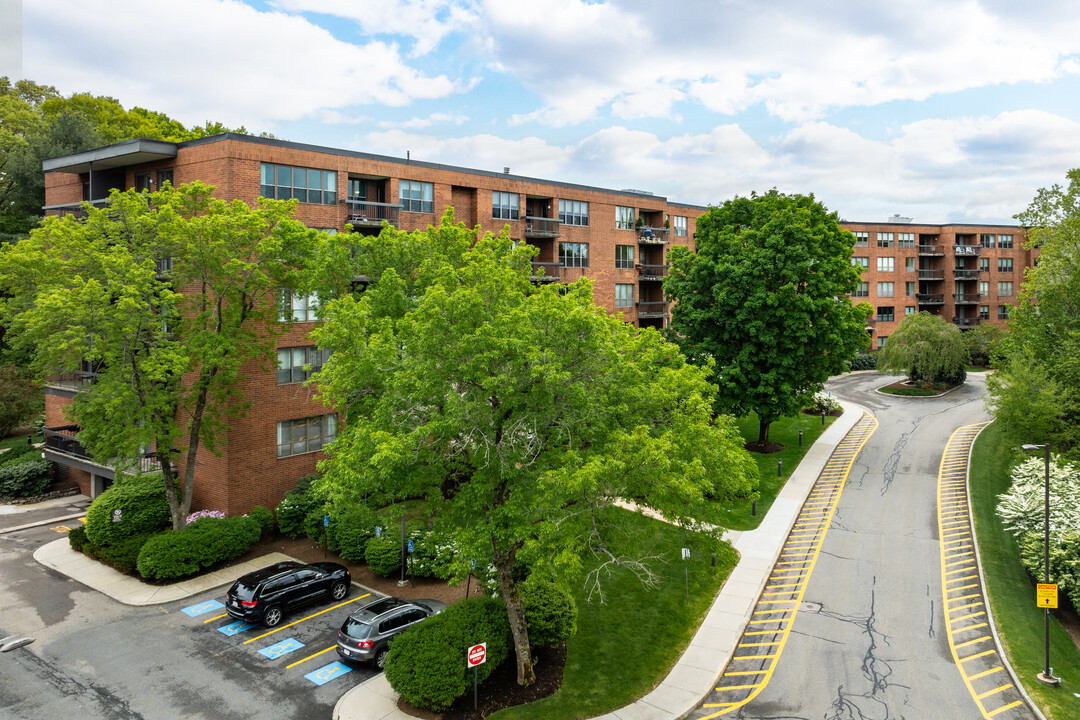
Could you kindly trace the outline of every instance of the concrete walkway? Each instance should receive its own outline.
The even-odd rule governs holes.
[[[822,470],[838,444],[862,416],[862,408],[841,402],[845,412],[815,442],[787,482],[757,529],[744,532],[728,532],[726,536],[740,554],[740,559],[688,647],[666,678],[648,695],[631,704],[599,717],[603,720],[678,720],[690,714],[715,686],[731,655],[799,511]],[[398,697],[382,673],[344,694],[334,709],[333,720],[414,720],[397,708]]]

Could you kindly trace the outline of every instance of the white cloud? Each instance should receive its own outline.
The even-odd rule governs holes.
[[[459,126],[469,121],[468,117],[460,114],[452,113],[434,113],[425,118],[417,117],[402,121],[392,120],[383,121],[379,123],[379,127],[386,128],[421,129],[437,125],[452,125]]]

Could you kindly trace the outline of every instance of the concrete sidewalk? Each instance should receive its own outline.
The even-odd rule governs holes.
[[[72,495],[26,505],[0,504],[0,535],[43,525],[61,523],[84,516],[92,499],[84,495]]]
[[[815,442],[786,483],[757,529],[744,532],[728,532],[726,536],[740,554],[740,559],[688,647],[666,678],[648,695],[631,704],[599,717],[605,720],[677,720],[690,714],[715,687],[732,654],[788,534],[813,485],[838,444],[863,415],[862,409],[852,404],[841,402],[845,412]],[[333,720],[413,720],[397,708],[398,697],[382,673],[344,694],[334,709]]]

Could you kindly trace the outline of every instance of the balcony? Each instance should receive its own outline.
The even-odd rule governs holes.
[[[927,245],[921,244],[917,246],[918,255],[923,256],[944,256],[944,245]]]
[[[639,235],[638,240],[639,244],[658,245],[663,245],[669,243],[668,237],[669,229],[662,227],[640,226],[638,228]]]
[[[980,300],[980,295],[976,293],[975,294],[967,293],[958,293],[954,295],[954,302],[959,305],[964,304],[978,304]]]
[[[981,319],[977,317],[954,317],[951,322],[960,328],[969,328],[974,327],[980,324]]]
[[[918,272],[918,279],[922,281],[940,281],[944,280],[944,270],[928,270],[920,269]]]
[[[380,227],[384,221],[393,226],[397,227],[400,208],[400,204],[395,204],[372,202],[350,197],[346,202],[348,213],[347,222],[355,226]]]
[[[75,371],[59,372],[47,378],[45,382],[45,386],[74,391],[84,391],[90,388],[97,380],[98,372],[81,371]]]
[[[84,205],[90,205],[99,209],[105,207],[108,201],[107,197],[99,200],[89,201],[84,201],[43,206],[42,209],[45,216],[60,216],[69,214],[77,218],[85,218],[88,214]]]
[[[985,272],[980,269],[958,268],[953,269],[955,280],[976,280],[980,278],[980,273]]]
[[[557,282],[561,281],[561,264],[558,262],[539,262],[535,261],[531,263],[532,265],[532,275],[531,279],[535,282]]]
[[[92,472],[98,475],[111,476],[115,474],[114,463],[104,465],[98,464],[76,438],[80,426],[74,425],[44,428],[44,447],[47,458],[65,465],[69,465]],[[125,472],[158,472],[161,466],[152,453],[146,453],[138,459],[136,466],[128,468]]]
[[[652,318],[659,318],[666,317],[668,313],[668,301],[639,301],[635,303],[637,308],[639,319]]]
[[[979,256],[981,249],[980,245],[953,245],[954,254],[959,257],[968,256]]]
[[[531,239],[558,238],[561,232],[560,228],[562,224],[556,219],[546,218],[530,216],[526,216],[525,237]]]
[[[919,305],[939,305],[944,304],[944,294],[920,293],[916,293],[916,299]]]
[[[662,281],[667,274],[669,266],[665,264],[656,265],[652,264],[636,264],[636,268],[639,274],[639,281]]]

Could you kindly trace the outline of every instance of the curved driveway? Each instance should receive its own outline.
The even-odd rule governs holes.
[[[973,645],[962,650],[954,661],[953,647],[988,633],[977,600],[955,600],[961,593],[949,594],[949,623],[943,608],[943,563],[966,572],[975,563],[963,538],[954,541],[947,530],[945,550],[939,539],[938,508],[939,474],[948,475],[942,460],[948,442],[958,428],[988,421],[982,398],[984,383],[981,375],[970,376],[965,386],[941,398],[907,398],[874,393],[887,379],[873,372],[835,378],[827,388],[838,396],[870,410],[879,424],[852,464],[784,643],[772,663],[767,682],[748,703],[726,710],[723,692],[715,693],[692,717],[869,719],[908,718],[1033,718],[993,654]],[[720,684],[744,682],[732,662]],[[745,635],[736,655],[760,652]],[[964,636],[957,635],[961,627],[982,628]]]

